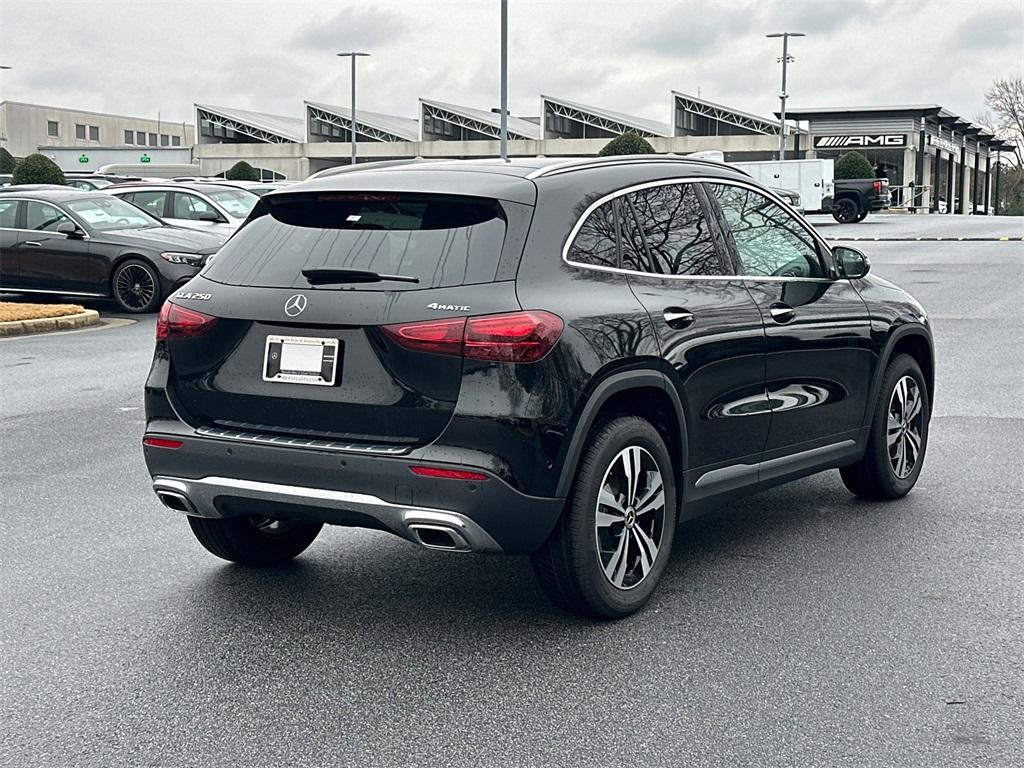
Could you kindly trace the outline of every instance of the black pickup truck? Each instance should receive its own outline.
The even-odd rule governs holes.
[[[844,223],[854,223],[862,221],[870,212],[889,208],[891,199],[888,179],[836,179],[833,203],[830,211],[837,222]]]

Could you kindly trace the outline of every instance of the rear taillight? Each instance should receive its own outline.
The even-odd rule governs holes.
[[[872,185],[875,194],[880,194],[882,189],[882,182],[879,180],[875,180]]]
[[[564,324],[558,316],[542,310],[531,310],[504,314],[390,325],[381,327],[383,331],[402,347],[412,350],[454,355],[462,355],[468,359],[526,363],[538,361],[548,353],[560,337]]]
[[[208,332],[216,322],[218,318],[168,302],[164,303],[159,314],[156,327],[156,339],[159,341],[175,339],[189,339],[199,337]]]

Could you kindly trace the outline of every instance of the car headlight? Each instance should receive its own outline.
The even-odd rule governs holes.
[[[168,262],[176,264],[184,264],[192,266],[201,266],[205,257],[201,254],[180,252],[163,252],[159,255]]]

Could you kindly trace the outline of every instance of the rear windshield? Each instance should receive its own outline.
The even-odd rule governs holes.
[[[262,200],[251,219],[227,242],[203,273],[208,279],[229,284],[261,287],[310,288],[302,269],[350,269],[417,278],[418,284],[390,281],[356,284],[360,290],[407,290],[489,282],[495,278],[507,226],[500,205],[494,200],[459,196],[396,194],[303,193],[271,196]],[[342,283],[320,287],[330,289],[356,285]]]

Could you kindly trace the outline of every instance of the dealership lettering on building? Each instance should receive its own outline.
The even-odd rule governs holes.
[[[904,147],[908,144],[906,134],[890,134],[888,135],[856,135],[834,136],[820,136],[815,138],[814,148],[873,147]]]

